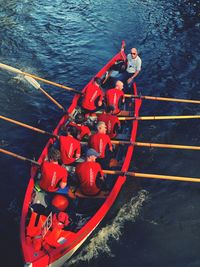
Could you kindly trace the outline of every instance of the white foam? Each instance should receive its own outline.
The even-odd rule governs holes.
[[[105,253],[111,257],[115,257],[112,252],[108,241],[112,239],[119,240],[120,236],[122,235],[125,222],[131,221],[134,222],[138,215],[143,205],[144,201],[146,201],[148,197],[148,192],[145,190],[140,190],[137,195],[132,198],[129,202],[123,205],[116,216],[111,223],[100,229],[100,231],[90,240],[89,244],[80,251],[78,255],[71,259],[67,264],[67,266],[72,265],[81,261],[89,261],[93,258],[96,258],[103,253]]]

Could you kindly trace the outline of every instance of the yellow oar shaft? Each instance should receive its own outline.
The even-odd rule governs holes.
[[[179,119],[199,119],[200,117],[200,115],[185,115],[181,116],[150,116],[134,117],[118,117],[118,119],[122,121],[127,120],[162,120]]]
[[[46,79],[41,78],[35,75],[27,73],[17,69],[5,64],[0,63],[0,68],[5,69],[12,72],[27,76],[43,82],[54,86],[59,87],[66,90],[71,91],[76,93],[81,94],[81,92],[72,88],[50,81]]]
[[[163,101],[178,102],[185,103],[200,104],[200,100],[191,100],[185,99],[169,98],[162,97],[146,96],[141,96],[133,95],[125,94],[125,97],[130,98],[138,98],[150,100]]]
[[[18,159],[25,161],[31,162],[33,164],[40,166],[40,164],[38,162],[28,158],[22,156],[14,153],[7,150],[3,149],[0,148],[0,152],[5,154],[8,155],[9,155]]]
[[[44,134],[48,135],[52,137],[57,137],[57,136],[45,131],[35,127],[33,127],[24,123],[20,122],[19,121],[8,118],[9,117],[0,116],[0,119],[10,122],[23,127],[26,128],[27,128],[34,131]]]
[[[54,86],[59,87],[68,91],[71,91],[76,93],[81,94],[81,92],[72,88],[56,83],[43,78],[41,78],[37,76],[24,72],[22,72],[22,74],[33,78],[35,79],[43,82]]]
[[[200,146],[189,146],[183,145],[169,144],[165,144],[151,143],[135,142],[134,145],[137,146],[147,147],[162,148],[167,148],[180,149],[195,150],[200,150]]]
[[[196,150],[200,150],[200,146],[188,146],[184,145],[168,144],[150,143],[138,142],[134,142],[133,145],[142,147],[163,148],[179,149]],[[112,144],[126,144],[130,145],[131,143],[130,141],[125,141],[121,140],[123,141],[117,140],[111,140]]]
[[[141,178],[156,179],[168,180],[175,181],[193,182],[200,183],[200,178],[187,177],[177,176],[160,175],[154,174],[140,173],[132,172],[128,172],[124,173],[121,171],[104,170],[102,171],[106,174],[113,174],[129,176]]]
[[[65,108],[59,103],[51,96],[42,88],[40,88],[42,87],[38,88],[41,92],[47,96],[51,101],[61,109],[64,111],[65,111]]]

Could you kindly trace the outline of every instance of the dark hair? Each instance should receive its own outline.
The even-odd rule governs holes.
[[[56,161],[60,160],[60,151],[57,149],[53,147],[50,147],[48,151],[48,159],[51,160]]]
[[[78,113],[75,117],[75,122],[78,123],[83,123],[85,121],[85,117],[84,114],[80,113]]]
[[[99,85],[101,85],[101,78],[97,77],[95,77],[94,79],[94,83],[95,82]]]
[[[114,106],[112,105],[108,106],[107,106],[105,111],[107,112],[105,113],[109,113],[115,110]]]
[[[75,138],[77,138],[78,132],[77,128],[73,126],[69,126],[68,128],[67,126],[66,132],[70,134]]]

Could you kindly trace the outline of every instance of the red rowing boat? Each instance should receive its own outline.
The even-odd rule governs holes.
[[[41,191],[38,194],[37,189],[36,182],[38,178],[38,166],[32,167],[30,180],[26,192],[22,210],[20,229],[20,235],[22,248],[25,264],[25,266],[40,267],[48,267],[46,266],[57,267],[62,266],[75,252],[83,243],[95,229],[103,219],[115,202],[126,179],[125,175],[129,168],[133,154],[134,148],[133,142],[135,142],[138,125],[138,121],[134,120],[124,124],[121,135],[127,140],[130,140],[130,145],[121,146],[119,145],[115,147],[118,155],[123,156],[123,163],[120,170],[125,174],[117,177],[109,193],[106,197],[97,199],[98,198],[88,200],[96,203],[93,205],[92,212],[88,213],[84,209],[74,210],[78,218],[74,230],[62,230],[59,234],[59,238],[56,246],[47,246],[43,245],[39,250],[36,250],[32,243],[27,241],[27,230],[30,224],[34,224],[37,216],[37,227],[42,227],[42,238],[44,242],[47,234],[51,229],[52,217],[52,213],[50,213],[48,217],[42,214],[37,214],[33,207],[33,203],[40,203],[41,197],[44,198],[45,192]],[[111,78],[109,75],[113,66],[126,59],[126,56],[123,49],[118,53],[97,73],[96,77],[104,79],[104,88],[106,91],[106,86]],[[80,97],[80,94],[76,94],[73,99],[72,103],[68,109],[68,114],[63,116],[52,134],[58,135],[62,126],[78,109],[78,101]],[[130,111],[134,116],[138,117],[142,101],[143,100],[135,98],[135,102]],[[47,156],[48,149],[52,144],[55,141],[51,138],[46,145],[39,158],[38,161],[41,164]],[[133,86],[134,95],[137,95],[136,83]],[[83,203],[85,201],[78,197],[76,201]],[[83,90],[92,83],[92,79]],[[125,103],[124,108],[131,106]]]

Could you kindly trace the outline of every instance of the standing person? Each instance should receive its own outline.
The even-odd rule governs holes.
[[[116,83],[115,88],[114,88],[107,90],[105,97],[106,101],[107,107],[111,107],[110,106],[114,107],[113,114],[117,114],[121,111],[120,108],[121,104],[125,102],[125,98],[123,90],[123,81],[122,83],[119,79]]]
[[[76,139],[77,137],[77,129],[74,127],[70,126],[66,128],[67,136],[61,136],[59,137],[60,145],[61,159],[63,163],[64,164],[69,165],[67,164],[72,164],[72,163],[80,158],[81,152],[81,148],[80,141]]]
[[[112,150],[113,150],[110,138],[106,133],[106,129],[107,130],[105,122],[101,121],[99,121],[97,125],[97,133],[94,134],[90,136],[88,144],[90,145],[88,146],[94,149],[100,154],[98,160],[98,161],[101,165],[104,168],[108,167],[111,154]]]
[[[140,57],[139,58],[137,50],[136,48],[132,48],[131,51],[131,53],[127,55],[127,65],[126,69],[122,74],[120,78],[125,84],[126,81],[128,85],[131,86],[133,84],[134,80],[138,75],[141,70],[142,61]]]
[[[60,151],[54,148],[50,148],[48,154],[48,160],[46,160],[42,163],[41,170],[41,180],[39,181],[39,185],[42,190],[49,192],[59,192],[60,189],[64,194],[64,191],[68,192],[67,183],[68,172],[67,171],[64,167],[60,166],[58,162],[60,159]]]
[[[106,111],[101,114],[97,116],[97,121],[103,121],[105,123],[107,130],[107,132],[106,132],[110,138],[112,138],[116,137],[118,129],[120,128],[120,122],[117,116],[113,114],[114,107],[113,106],[109,106]]]
[[[101,79],[97,77],[95,77],[91,85],[87,87],[83,93],[82,103],[81,105],[84,111],[90,113],[94,112],[99,109],[101,108],[102,104],[103,96],[103,92],[101,88],[100,89]]]
[[[91,148],[89,150],[88,148],[86,155],[86,159],[84,162],[80,163],[76,166],[76,170],[75,172],[78,180],[79,186],[80,191],[85,195],[90,196],[95,196],[97,195],[104,189],[105,185],[104,175],[100,164],[96,162],[97,156],[98,158],[100,154],[95,150]]]

